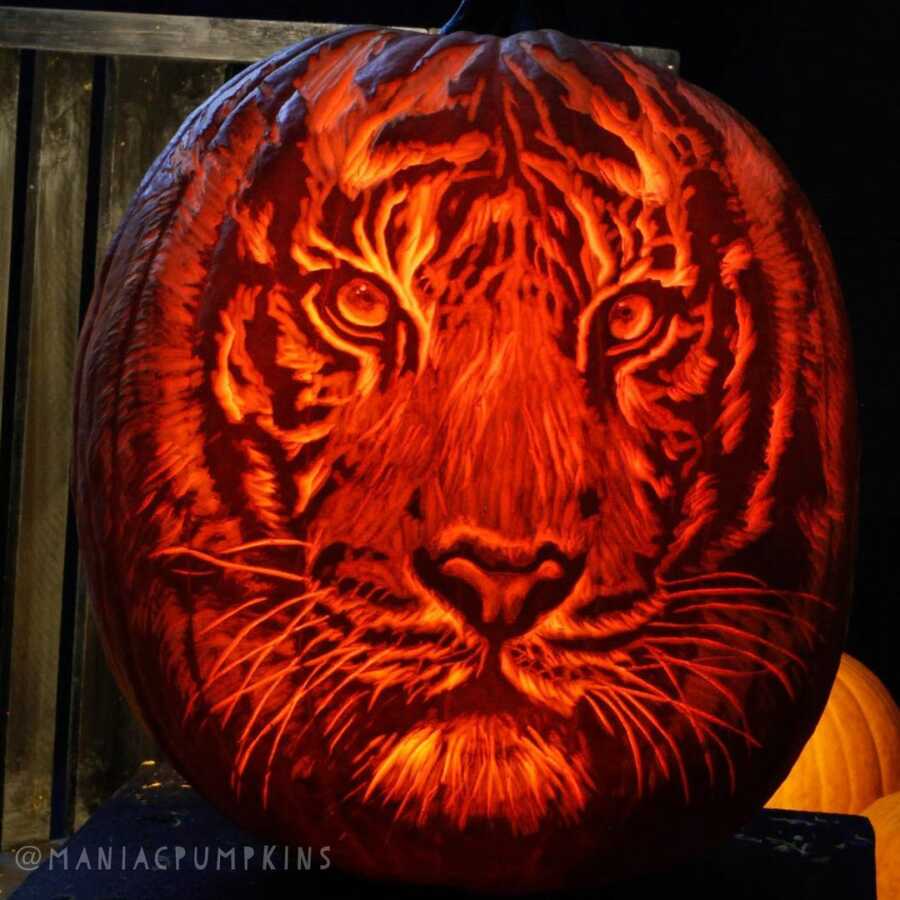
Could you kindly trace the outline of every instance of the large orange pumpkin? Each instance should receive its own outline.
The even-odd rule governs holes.
[[[811,733],[837,667],[846,614],[855,454],[847,334],[828,251],[807,203],[760,136],[722,102],[619,49],[537,30],[503,39],[466,33],[443,37],[357,27],[291,48],[251,68],[194,112],[146,176],[107,255],[83,333],[78,367],[75,480],[79,530],[98,619],[120,684],[178,767],[206,795],[243,824],[284,841],[331,846],[335,862],[373,876],[509,890],[608,879],[673,860],[729,833],[769,797]]]
[[[874,673],[853,657],[844,653],[826,706],[814,732],[788,776],[766,805],[773,807],[811,811],[858,814],[883,795],[900,791],[900,710],[887,690]]]

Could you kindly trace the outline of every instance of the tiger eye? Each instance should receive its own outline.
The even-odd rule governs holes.
[[[618,299],[611,307],[609,313],[609,327],[611,335],[617,340],[624,341],[632,341],[645,334],[653,321],[653,304],[649,299],[641,295],[634,294]]]
[[[378,327],[386,321],[389,313],[390,301],[384,291],[367,281],[359,278],[351,281],[341,287],[337,296],[337,308],[341,315],[351,324],[364,327]]]

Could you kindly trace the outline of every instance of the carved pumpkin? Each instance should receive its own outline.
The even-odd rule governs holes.
[[[880,797],[900,790],[900,710],[883,684],[865,665],[844,653],[823,714],[814,732],[788,776],[766,805],[772,807],[812,811],[859,814]]]
[[[848,542],[855,459],[847,334],[827,247],[802,196],[762,138],[722,102],[617,48],[538,31],[501,39],[467,33],[440,37],[359,28],[301,44],[254,66],[196,110],[146,176],[107,255],[83,334],[78,368],[75,478],[79,529],[98,618],[121,685],[184,775],[243,825],[298,844],[330,844],[335,862],[373,876],[508,890],[612,878],[677,858],[729,833],[771,795],[812,731],[837,666],[847,610]]]
[[[882,797],[866,808],[863,814],[871,820],[875,833],[876,876],[878,900],[900,900],[900,791]]]

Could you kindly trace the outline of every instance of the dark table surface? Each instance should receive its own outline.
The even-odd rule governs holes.
[[[390,896],[399,900],[463,896],[430,888],[372,884],[337,871],[333,866],[321,872],[315,850],[308,870],[297,871],[305,863],[293,856],[286,865],[282,847],[263,866],[264,844],[225,819],[166,765],[147,764],[66,843],[53,860],[48,859],[11,894],[14,900],[241,900],[264,898],[354,898]],[[689,896],[694,900],[875,900],[874,838],[870,824],[864,817],[763,810],[727,843],[667,873],[594,890],[584,896],[657,900],[661,896]],[[186,852],[176,872],[175,846]],[[212,848],[208,865],[202,869],[205,847]],[[226,854],[217,865],[217,850]],[[235,850],[234,864],[226,852]],[[244,853],[251,855],[245,869]]]

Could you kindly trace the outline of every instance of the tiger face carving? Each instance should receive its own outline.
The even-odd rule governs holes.
[[[239,820],[289,841],[331,843],[338,861],[374,875],[504,888],[563,883],[590,862],[598,879],[683,853],[732,829],[776,788],[815,723],[836,667],[844,624],[854,457],[847,338],[827,251],[801,195],[756,133],[716,99],[615,49],[538,31],[501,40],[464,34],[444,38],[357,28],[289,50],[253,68],[198,109],[144,180],[108,257],[85,329],[78,369],[76,479],[80,535],[111,660],[124,688],[183,773]]]

